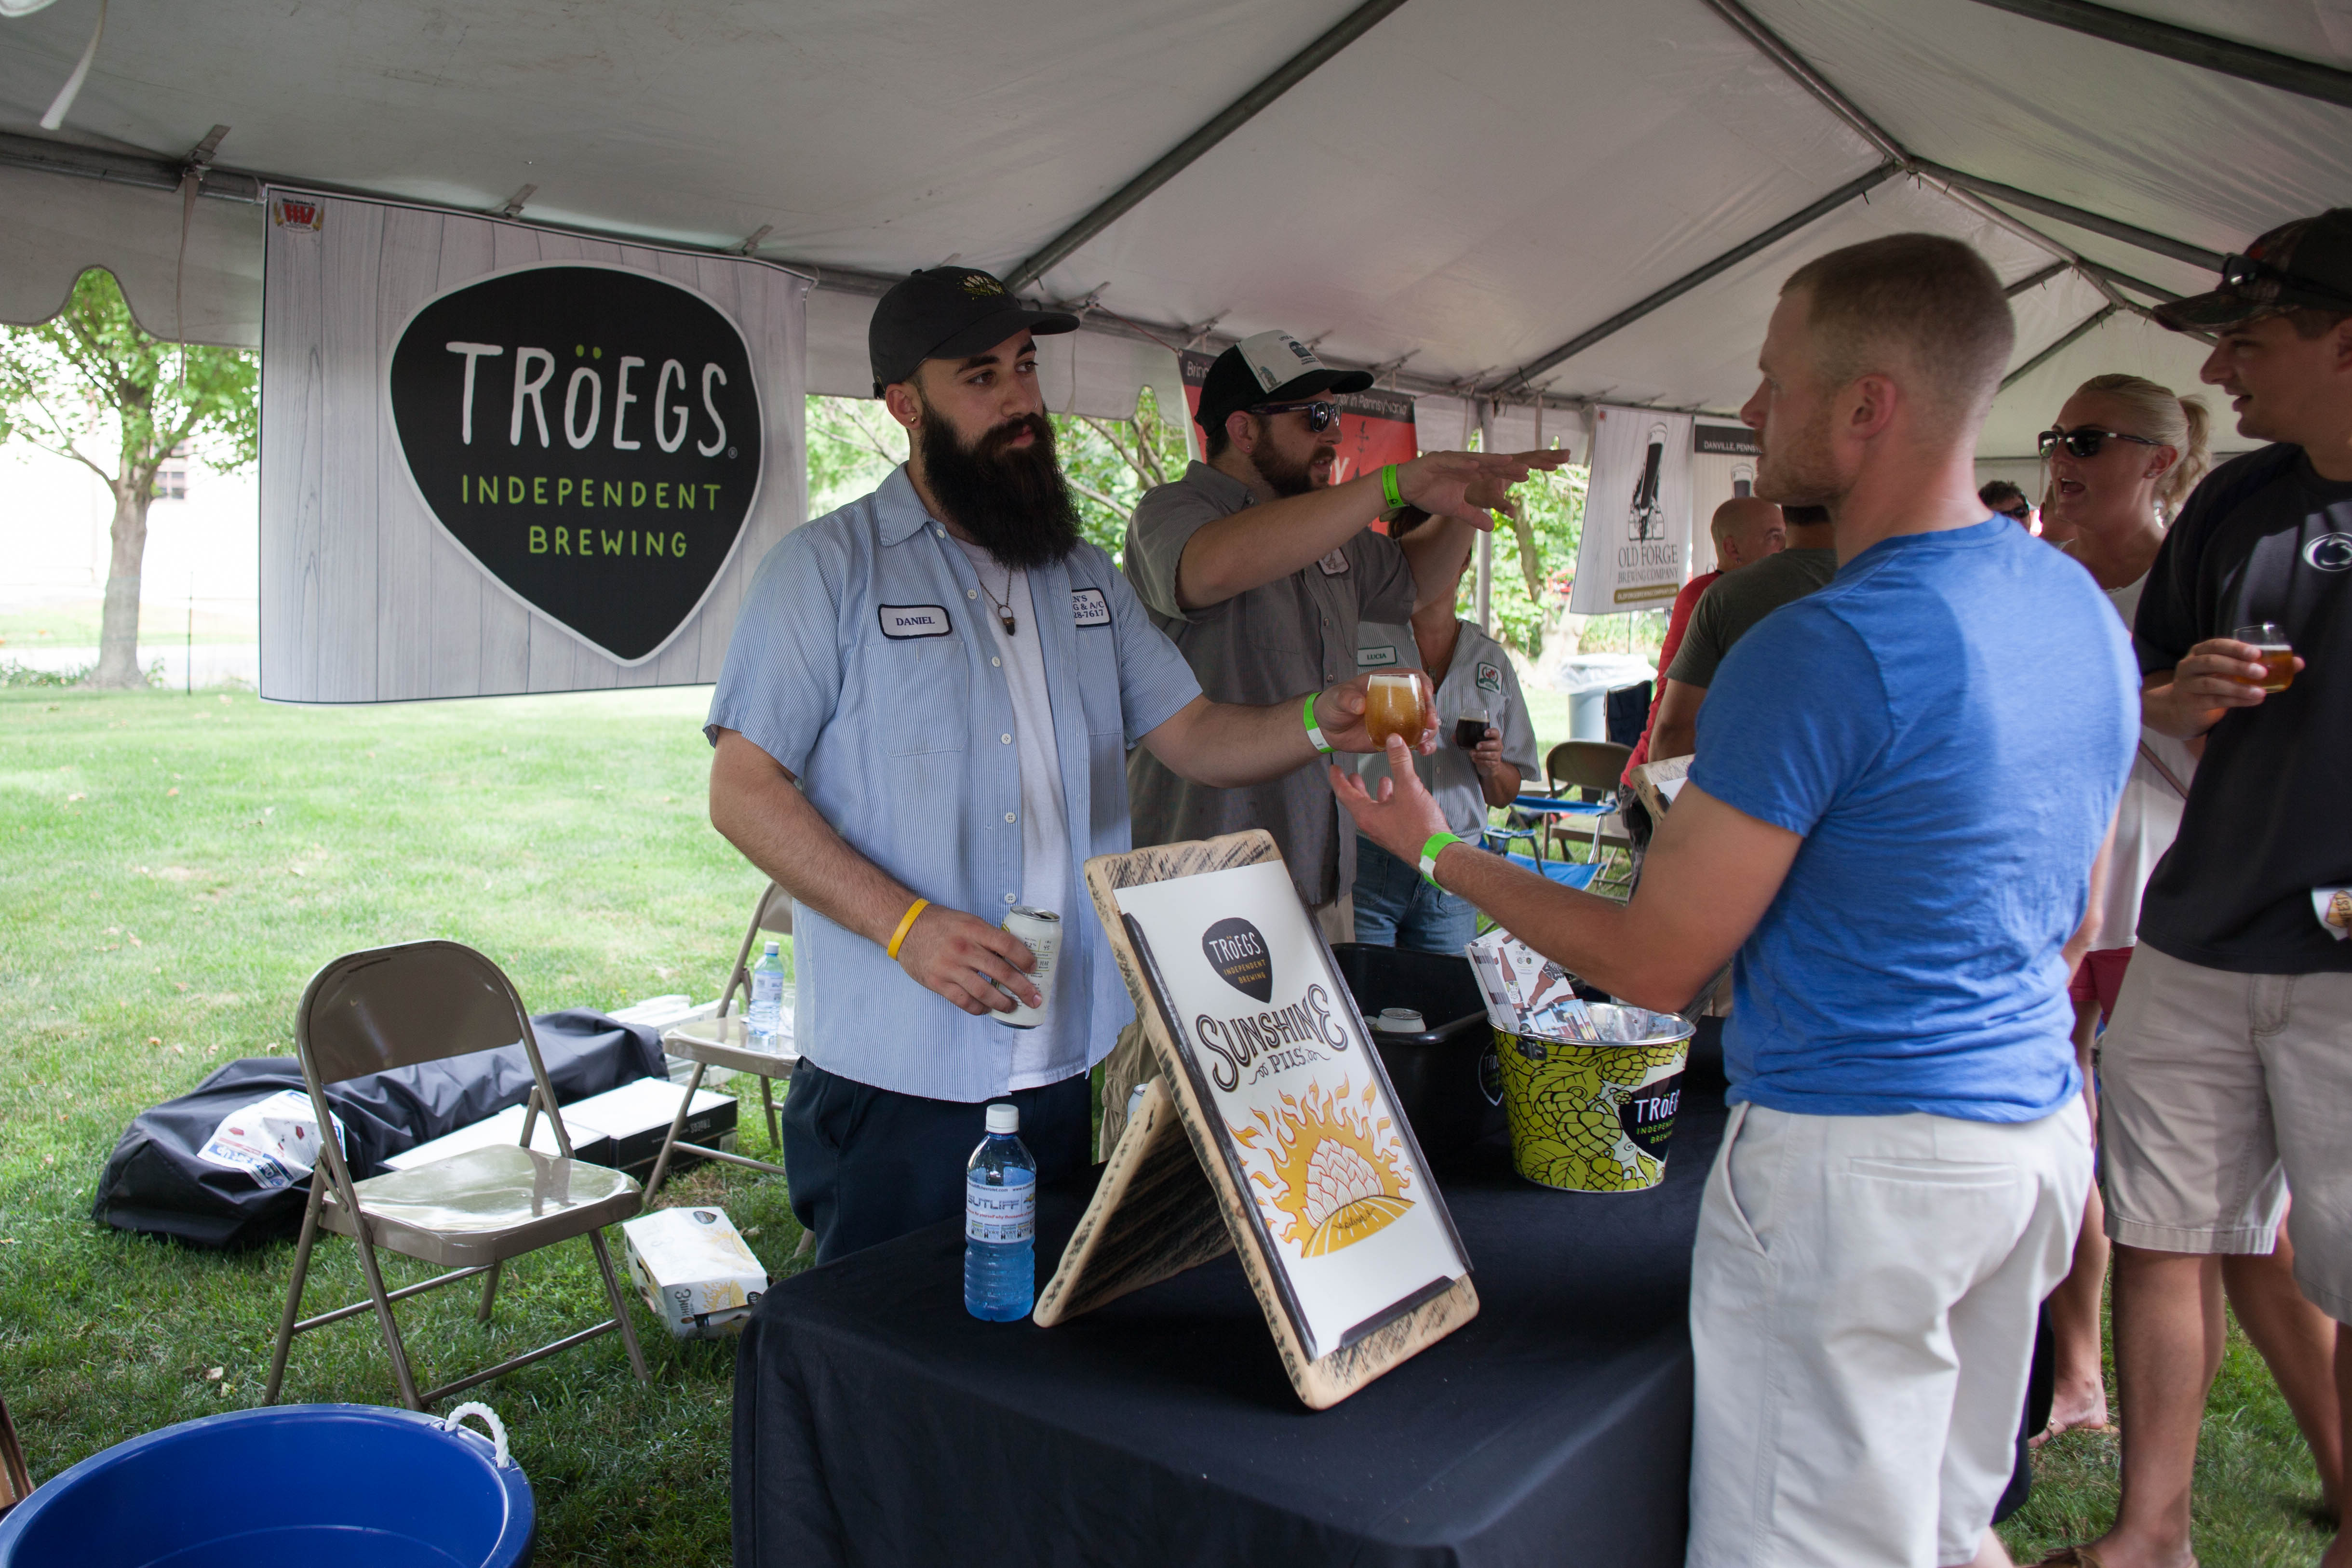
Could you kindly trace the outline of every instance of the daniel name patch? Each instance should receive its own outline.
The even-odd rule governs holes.
[[[1106,627],[1111,624],[1111,618],[1105,594],[1099,588],[1072,591],[1072,606],[1075,625],[1080,628]]]
[[[885,604],[877,607],[880,627],[887,638],[898,639],[943,637],[950,634],[951,627],[948,612],[943,606],[900,606]]]

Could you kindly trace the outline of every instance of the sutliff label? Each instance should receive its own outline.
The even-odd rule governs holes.
[[[559,263],[496,273],[439,296],[412,317],[393,352],[387,385],[394,429],[419,496],[446,533],[508,591],[625,665],[652,657],[687,623],[730,555],[751,507],[761,471],[763,420],[746,342],[734,322],[703,296],[663,277],[616,267]]]

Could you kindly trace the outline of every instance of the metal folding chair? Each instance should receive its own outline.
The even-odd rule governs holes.
[[[755,1076],[760,1080],[763,1113],[772,1145],[781,1148],[780,1127],[772,1096],[772,1081],[790,1078],[799,1061],[796,1052],[772,1053],[751,1050],[744,1015],[732,1009],[739,994],[748,1001],[751,955],[763,935],[790,936],[793,929],[792,899],[782,885],[770,882],[759,898],[715,1015],[675,1026],[663,1035],[666,1051],[695,1063],[685,1095],[646,1182],[647,1202],[660,1190],[675,1151],[679,1149],[707,1158],[781,1176],[787,1174],[784,1166],[730,1151],[683,1142],[681,1134],[693,1101],[709,1068],[715,1066]]]
[[[403,1401],[413,1410],[616,1329],[640,1383],[648,1374],[601,1228],[635,1216],[643,1206],[637,1182],[618,1171],[576,1161],[526,1010],[507,976],[486,956],[457,943],[432,939],[353,953],[327,963],[311,979],[298,1008],[294,1039],[319,1127],[320,1145],[265,1394],[265,1405],[276,1402],[293,1336],[374,1309]],[[494,1145],[355,1182],[335,1136],[326,1086],[356,1076],[513,1044],[520,1040],[535,1081],[518,1146]],[[503,1261],[580,1236],[587,1239],[603,1278],[610,1318],[535,1350],[419,1395],[391,1303],[477,1274],[486,1277],[477,1318],[489,1320]],[[321,1229],[356,1240],[369,1299],[298,1322],[314,1242]],[[388,1292],[378,1264],[378,1248],[450,1270],[432,1279]],[[536,1118],[546,1113],[562,1153],[551,1157],[530,1148]]]
[[[1596,801],[1600,808],[1591,815],[1590,857],[1598,862],[1604,855],[1622,856],[1623,866],[1614,871],[1605,865],[1590,885],[1594,892],[1614,892],[1629,887],[1633,846],[1617,810],[1622,778],[1631,756],[1631,747],[1604,741],[1570,740],[1555,745],[1546,758],[1546,772],[1553,795]],[[1564,841],[1570,829],[1555,819],[1550,831]]]

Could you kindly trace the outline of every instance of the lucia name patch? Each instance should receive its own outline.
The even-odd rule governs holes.
[[[1072,591],[1072,607],[1075,624],[1078,627],[1106,627],[1111,624],[1111,618],[1105,594],[1099,588]]]
[[[942,606],[901,606],[887,605],[877,606],[880,627],[885,636],[893,639],[945,637],[950,634],[951,627],[947,610]]]

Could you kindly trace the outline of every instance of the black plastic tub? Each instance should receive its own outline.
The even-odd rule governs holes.
[[[1372,1032],[1397,1100],[1425,1155],[1438,1158],[1504,1128],[1500,1078],[1485,1005],[1469,961],[1465,956],[1349,942],[1332,947],[1339,971],[1370,1026],[1384,1008],[1406,1008],[1420,1012],[1429,1028],[1412,1034]]]

